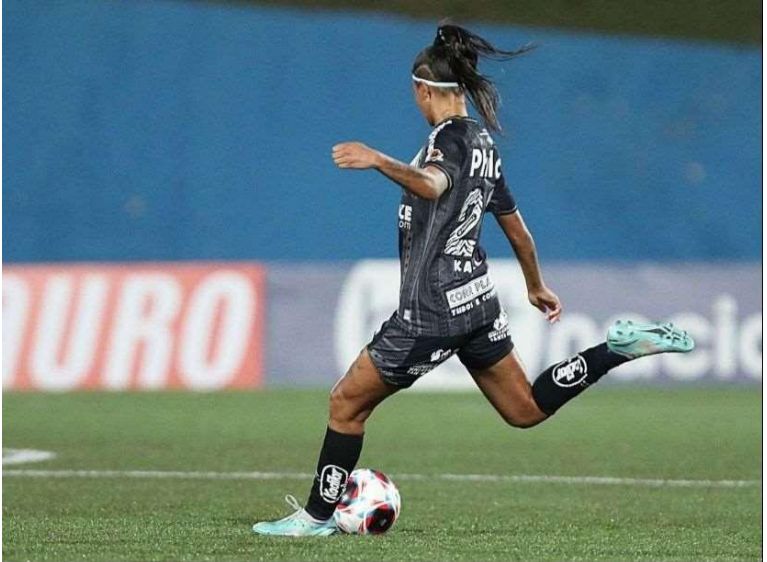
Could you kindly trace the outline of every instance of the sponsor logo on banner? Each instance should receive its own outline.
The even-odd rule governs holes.
[[[696,341],[696,350],[689,354],[662,354],[627,363],[610,372],[603,380],[648,383],[762,381],[762,320],[760,294],[760,267],[747,268],[723,277],[721,268],[709,266],[633,266],[619,267],[587,264],[583,266],[558,265],[546,268],[547,280],[563,299],[566,312],[557,324],[549,325],[542,314],[528,303],[524,278],[518,264],[510,260],[495,260],[488,264],[504,310],[508,313],[508,330],[525,364],[528,376],[533,379],[546,368],[604,340],[607,329],[616,319],[632,319],[636,322],[669,321],[687,330]],[[367,260],[355,264],[344,282],[336,309],[335,335],[336,365],[338,372],[344,372],[367,342],[369,336],[399,305],[399,263],[395,260]],[[412,388],[421,390],[473,388],[474,384],[459,361],[452,358],[443,362]],[[451,303],[458,309],[464,301],[472,302],[473,289],[455,293]],[[658,299],[658,287],[663,287],[664,299]]]
[[[54,391],[82,389],[135,390],[184,389],[206,391],[224,388],[255,388],[261,383],[261,340],[264,297],[264,275],[260,265],[239,263],[195,264],[64,265],[58,266],[4,266],[3,274],[3,388]]]
[[[335,465],[326,465],[323,469],[320,478],[320,493],[323,500],[329,503],[336,503],[340,497],[344,490],[348,474],[347,470]]]

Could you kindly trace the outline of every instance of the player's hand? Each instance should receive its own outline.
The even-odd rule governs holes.
[[[551,323],[559,321],[562,313],[562,306],[558,297],[554,292],[545,287],[528,292],[528,297],[531,304],[546,314],[546,319]]]
[[[346,169],[367,169],[375,167],[378,159],[379,153],[360,142],[345,142],[335,145],[333,148],[332,155],[334,162],[339,168]]]

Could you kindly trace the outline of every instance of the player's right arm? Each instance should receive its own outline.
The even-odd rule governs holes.
[[[449,187],[448,177],[442,169],[435,166],[428,166],[421,168],[404,163],[379,152],[379,158],[375,167],[383,174],[406,189],[418,196],[430,200],[438,199]]]
[[[449,187],[449,179],[445,171],[441,168],[431,165],[421,168],[403,163],[383,153],[358,142],[345,142],[333,147],[333,160],[339,168],[356,169],[376,169],[389,178],[417,196],[430,200],[438,199]]]
[[[497,221],[510,243],[523,272],[528,292],[528,297],[531,304],[546,314],[547,319],[551,322],[558,321],[563,310],[558,296],[545,285],[538,260],[535,243],[509,190],[501,176],[488,208],[494,215]]]
[[[432,132],[421,167],[399,161],[379,151],[358,142],[341,143],[333,147],[333,160],[341,168],[363,169],[374,168],[390,179],[415,195],[428,200],[438,200],[460,177],[463,166],[467,158],[468,150],[460,128],[451,125],[453,121],[446,121]]]

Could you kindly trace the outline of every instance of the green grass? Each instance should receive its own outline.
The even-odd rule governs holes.
[[[170,479],[88,478],[35,478],[6,476],[3,480],[3,558],[7,560],[147,561],[152,560],[473,560],[480,561],[647,560],[757,560],[761,558],[761,488],[688,488],[495,482],[399,481],[403,502],[402,516],[392,531],[380,537],[337,537],[296,540],[252,536],[250,526],[256,520],[282,516],[290,509],[281,501],[284,494],[306,495],[310,481],[217,481]],[[457,473],[581,475],[681,479],[761,479],[761,400],[757,389],[642,390],[609,388],[591,390],[540,427],[522,432],[505,426],[479,394],[400,394],[383,404],[369,424],[361,466],[376,467],[396,477],[397,473]],[[312,472],[324,429],[326,400],[323,391],[273,391],[251,394],[5,394],[3,398],[3,447],[54,450],[58,458],[26,467],[38,469],[76,469]]]

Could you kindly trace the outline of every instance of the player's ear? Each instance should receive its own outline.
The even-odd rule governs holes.
[[[419,82],[414,82],[414,87],[416,92],[418,96],[422,99],[428,94],[429,89],[427,85]]]
[[[426,102],[430,102],[432,98],[433,93],[431,87],[425,84],[421,84],[420,86],[422,91],[422,99]]]

